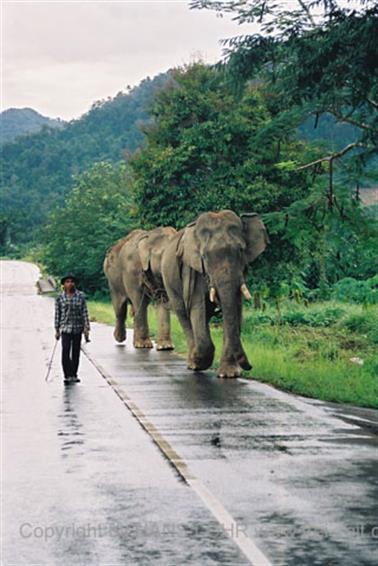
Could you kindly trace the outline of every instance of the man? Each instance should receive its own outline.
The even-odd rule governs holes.
[[[58,341],[62,336],[62,362],[65,384],[81,382],[77,375],[79,363],[82,333],[84,333],[86,341],[89,341],[89,336],[90,326],[88,312],[84,294],[76,289],[77,278],[71,274],[67,274],[60,280],[63,287],[63,292],[56,298],[55,307],[55,336]]]

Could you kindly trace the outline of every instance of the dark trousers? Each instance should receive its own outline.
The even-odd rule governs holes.
[[[80,350],[81,341],[82,333],[75,334],[71,333],[62,333],[62,363],[64,375],[65,378],[77,376],[78,366],[79,366]]]

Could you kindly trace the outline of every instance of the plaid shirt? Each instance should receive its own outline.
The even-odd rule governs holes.
[[[77,334],[85,331],[89,331],[90,327],[88,312],[85,297],[83,293],[77,290],[71,298],[63,291],[56,299],[55,304],[55,329],[65,333],[72,333]]]

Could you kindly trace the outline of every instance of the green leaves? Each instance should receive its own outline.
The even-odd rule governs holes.
[[[40,239],[43,245],[42,259],[49,271],[58,276],[65,272],[72,271],[80,278],[81,287],[90,293],[97,291],[105,291],[107,287],[102,269],[103,260],[107,249],[118,239],[132,229],[131,204],[129,193],[129,174],[125,165],[114,166],[107,162],[100,162],[84,173],[75,178],[74,187],[65,202],[64,206],[55,210],[49,217],[47,225],[41,230]]]
[[[266,100],[259,87],[245,87],[242,93],[236,93],[221,72],[201,64],[195,64],[172,73],[173,82],[157,96],[154,108],[155,124],[147,134],[147,145],[130,162],[134,175],[134,195],[142,224],[147,227],[168,223],[179,229],[205,210],[230,208],[238,212],[254,210],[258,212],[281,207],[288,204],[304,190],[307,174],[294,174],[289,179],[285,168],[275,168],[275,162],[282,160],[292,161],[292,154],[302,154],[302,144],[290,140],[296,115],[288,113],[277,122],[268,110]]]

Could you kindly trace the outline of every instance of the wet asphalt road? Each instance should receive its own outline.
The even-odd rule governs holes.
[[[114,344],[111,327],[93,323],[92,342],[84,348],[97,367],[81,355],[81,384],[63,387],[58,351],[54,363],[50,382],[45,384],[46,367],[54,345],[52,299],[35,295],[36,267],[26,263],[2,261],[2,394],[3,565],[98,564],[102,566],[128,564],[188,565],[227,564],[259,564],[258,549],[273,565],[339,565],[375,564],[378,558],[377,411],[348,409],[291,396],[264,385],[243,380],[219,380],[210,372],[194,374],[186,370],[184,362],[172,353],[134,350],[128,341],[125,347]],[[252,551],[243,554],[240,542],[244,538]],[[140,421],[124,405],[122,394]],[[180,469],[189,478],[188,483],[180,476]]]

